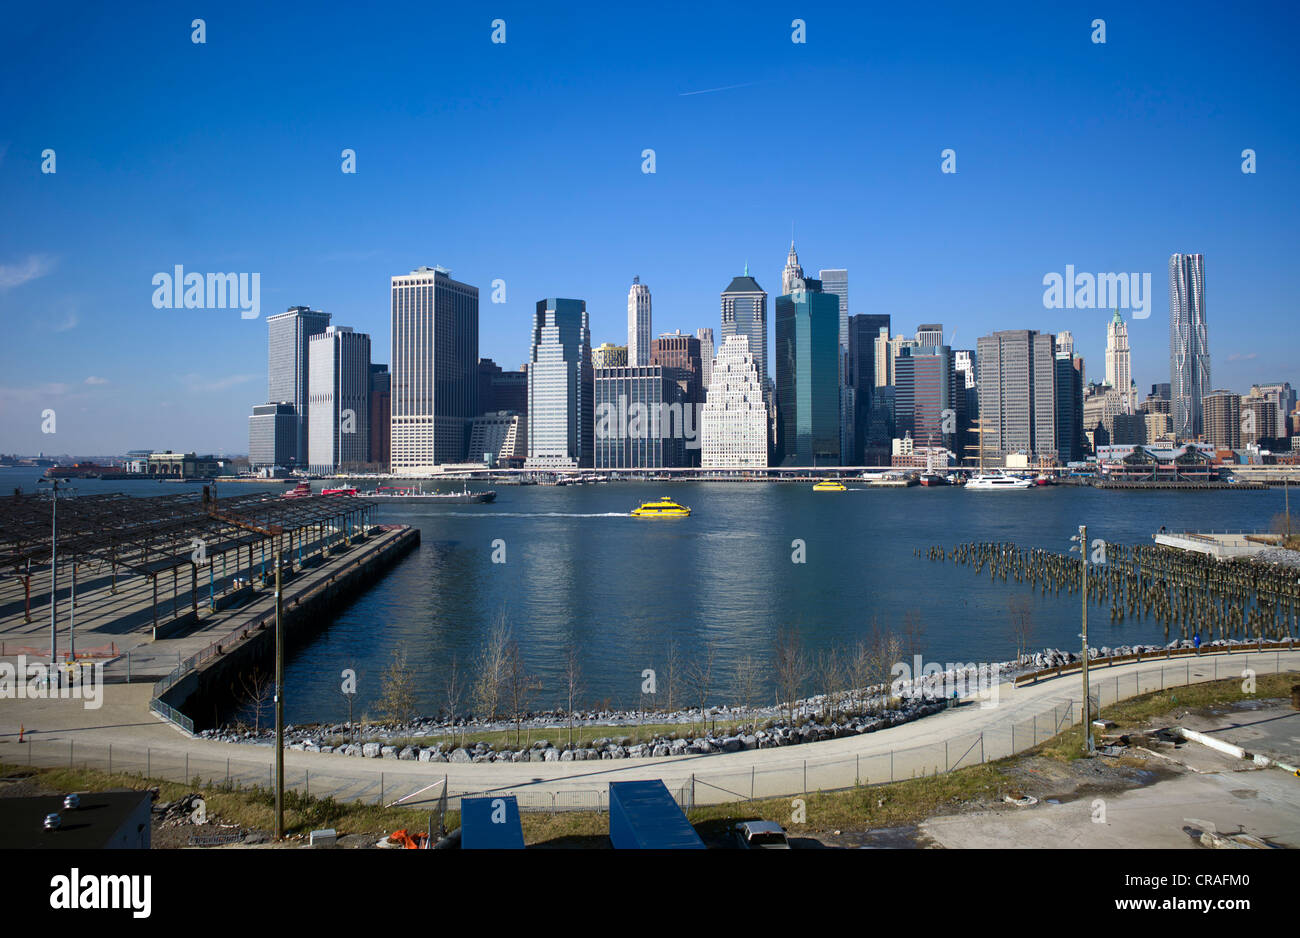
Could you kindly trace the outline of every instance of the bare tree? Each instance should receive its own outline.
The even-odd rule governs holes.
[[[679,666],[677,643],[670,635],[667,644],[665,666],[665,679],[664,683],[666,696],[666,706],[669,713],[673,712],[673,703]]]
[[[381,686],[381,696],[378,702],[380,713],[390,720],[400,723],[410,720],[416,712],[415,676],[408,665],[405,649],[394,649],[392,658],[383,678]]]
[[[516,729],[516,746],[520,745],[522,737],[522,720],[533,694],[541,688],[541,683],[527,669],[517,642],[511,638],[506,644],[505,659],[503,671],[506,701],[511,711]]]
[[[574,712],[577,700],[583,689],[583,678],[579,653],[576,643],[571,639],[566,652],[564,678],[567,701],[568,735],[569,747],[573,747],[573,724]]]
[[[1023,663],[1032,644],[1035,628],[1031,605],[1027,597],[1021,596],[1012,596],[1009,601],[1009,626],[1010,634],[1016,649],[1017,663]]]
[[[747,654],[736,662],[732,684],[734,696],[742,708],[742,714],[747,715],[757,692],[759,666],[752,655]]]
[[[871,658],[869,641],[859,639],[847,655],[846,669],[851,687],[850,707],[857,713],[864,711],[864,696],[868,693],[867,688],[871,681]]]
[[[700,652],[687,663],[685,670],[685,679],[694,699],[699,701],[702,723],[706,721],[706,705],[714,677],[717,647],[713,641],[706,641]]]
[[[798,697],[801,686],[807,677],[808,665],[801,638],[796,630],[781,628],[774,641],[772,652],[772,664],[779,694],[784,700],[789,722],[793,726],[794,716],[794,703]]]
[[[905,659],[910,661],[919,655],[924,656],[925,632],[925,626],[918,611],[910,608],[905,614],[903,623],[899,637],[901,652]]]
[[[262,714],[269,709],[275,694],[275,682],[272,674],[259,668],[250,672],[240,674],[236,695],[243,708],[251,710],[254,720],[254,733],[260,732],[260,722]]]
[[[893,667],[903,657],[902,641],[889,630],[880,628],[874,617],[873,624],[867,640],[870,681],[871,685],[881,687],[882,698],[888,699]]]
[[[507,650],[510,640],[510,630],[502,612],[489,632],[480,653],[478,670],[471,692],[471,696],[476,712],[484,719],[490,721],[496,718],[500,705],[502,688],[505,678]]]
[[[833,645],[817,655],[816,670],[823,697],[823,719],[829,723],[835,719],[837,699],[841,684],[843,672],[839,650]]]
[[[459,744],[456,728],[456,721],[458,712],[464,692],[464,679],[460,671],[457,656],[453,654],[448,669],[447,676],[444,686],[444,696],[447,712],[447,719],[453,731],[453,741]]]

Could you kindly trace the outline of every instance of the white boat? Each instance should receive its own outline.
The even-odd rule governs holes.
[[[1018,490],[1034,488],[1035,484],[1034,479],[1024,479],[1002,474],[978,474],[972,476],[964,487],[969,490]]]

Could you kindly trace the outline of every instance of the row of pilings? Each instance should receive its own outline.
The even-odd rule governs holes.
[[[1245,559],[1219,560],[1209,555],[1160,546],[1107,544],[1102,551],[1091,548],[1088,581],[1089,603],[1109,610],[1111,622],[1154,620],[1163,625],[1166,642],[1173,635],[1186,640],[1199,633],[1204,641],[1219,639],[1276,640],[1296,636],[1300,604],[1300,572],[1290,567]],[[950,548],[938,545],[914,553],[935,562],[950,562],[971,568],[976,575],[987,573],[991,581],[1014,582],[1047,593],[1079,594],[1082,568],[1078,557],[1037,548],[1022,548],[1013,543],[969,542]]]

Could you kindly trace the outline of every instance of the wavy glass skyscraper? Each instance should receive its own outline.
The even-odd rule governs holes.
[[[1210,367],[1204,298],[1203,254],[1173,254],[1170,259],[1170,348],[1171,410],[1175,437],[1185,440],[1194,439],[1204,433],[1203,397],[1211,390]]]

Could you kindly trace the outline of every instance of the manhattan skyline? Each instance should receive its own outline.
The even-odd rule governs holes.
[[[531,315],[540,297],[585,299],[593,344],[626,342],[627,288],[635,274],[654,291],[653,333],[719,328],[718,296],[746,267],[774,302],[793,221],[803,269],[845,268],[850,282],[849,314],[889,314],[900,334],[941,321],[954,349],[1000,330],[1071,331],[1092,376],[1102,374],[1109,310],[1044,309],[1042,276],[1062,270],[1153,273],[1150,318],[1126,320],[1138,393],[1169,379],[1168,296],[1162,275],[1173,253],[1204,254],[1213,384],[1243,393],[1253,382],[1300,380],[1287,335],[1296,315],[1287,262],[1300,240],[1288,216],[1300,189],[1295,153],[1297,69],[1281,46],[1298,14],[1279,4],[1251,19],[1205,4],[1174,20],[1158,10],[1106,12],[1107,43],[1089,41],[1092,11],[945,8],[943,16],[758,7],[748,13],[583,11],[544,16],[519,7],[440,14],[439,58],[428,57],[429,40],[401,34],[402,7],[355,23],[345,10],[323,9],[309,19],[237,5],[207,14],[207,43],[191,43],[188,12],[84,10],[71,43],[52,13],[15,10],[7,38],[9,118],[0,129],[0,196],[11,224],[0,233],[0,313],[11,332],[0,362],[0,451],[108,454],[140,446],[245,453],[249,407],[264,400],[267,317],[302,304],[372,337],[374,362],[389,362],[389,279],[428,263],[481,291],[479,355],[512,369],[527,360]],[[182,263],[187,270],[260,273],[261,316],[243,320],[238,310],[154,309],[150,277]],[[834,111],[840,135],[821,145],[786,147],[778,114]],[[325,78],[285,53],[285,47],[330,50],[347,66]],[[739,149],[713,129],[752,122],[757,144]],[[140,95],[158,68],[176,76],[174,84]],[[791,43],[790,18],[807,20],[807,44]],[[58,410],[58,433],[40,433],[42,409]],[[507,21],[507,43],[490,43],[492,17]],[[939,172],[943,149],[955,149],[957,173]],[[1258,153],[1258,172],[1240,172],[1245,148]],[[357,173],[340,172],[342,150],[355,150]],[[57,153],[57,172],[40,172],[44,149]],[[655,150],[655,174],[642,173],[644,149]],[[505,303],[492,302],[494,280],[504,281]]]

